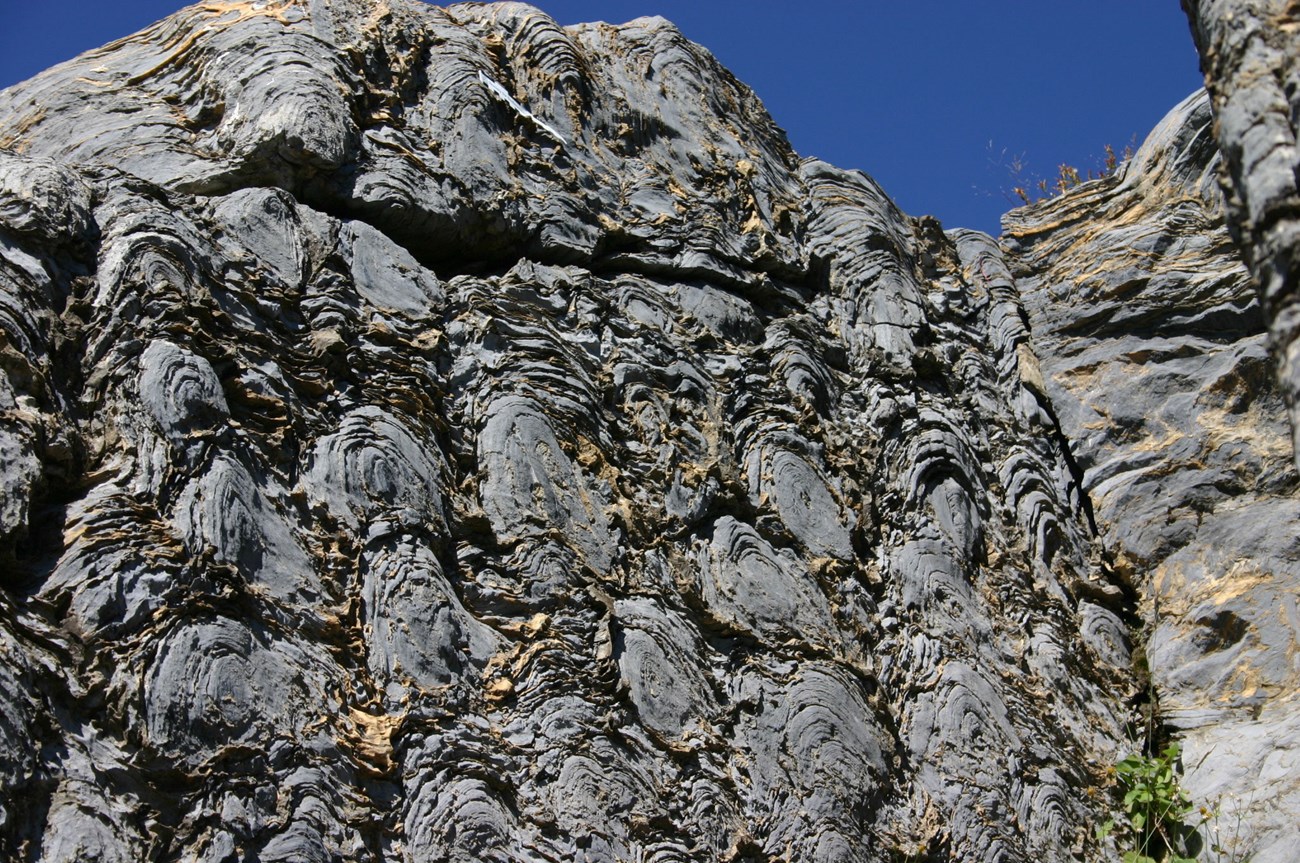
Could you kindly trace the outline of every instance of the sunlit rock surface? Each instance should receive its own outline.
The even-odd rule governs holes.
[[[1293,860],[1296,811],[1300,808],[1300,768],[1292,753],[1300,741],[1300,670],[1293,658],[1300,618],[1300,508],[1285,404],[1275,384],[1264,321],[1253,283],[1229,236],[1216,176],[1220,164],[1204,90],[1175,107],[1118,176],[1087,184],[1061,198],[1008,215],[1003,240],[1018,261],[1017,273],[1047,388],[1079,464],[1112,565],[1135,594],[1146,631],[1146,655],[1160,719],[1184,747],[1185,785],[1200,804],[1217,806],[1224,843],[1243,860]]]
[[[1278,380],[1291,412],[1293,434],[1300,443],[1300,308],[1300,148],[1296,145],[1300,128],[1300,22],[1296,5],[1285,0],[1183,0],[1206,78],[1215,116],[1214,131],[1224,157],[1220,174],[1227,205],[1228,223],[1256,280],[1267,325],[1277,356]]]
[[[1052,332],[1053,230],[1027,224],[1013,261],[987,236],[904,216],[868,176],[797,156],[751,92],[661,18],[562,28],[528,5],[305,0],[200,5],[0,94],[0,645],[0,854],[23,860],[641,860],[1106,860],[1093,831],[1116,808],[1107,767],[1128,750],[1125,727],[1143,687],[1131,670],[1136,624],[1154,606],[1146,559],[1199,590],[1212,582],[1158,535],[1126,545],[1116,517],[1147,525],[1148,510],[1116,511],[1090,485],[1097,462],[1135,463],[1127,436],[1080,443],[1088,402],[1057,381],[1074,347]],[[1258,328],[1190,351],[1229,379],[1203,410],[1268,473],[1219,490],[1243,507],[1285,508],[1294,488],[1268,390],[1237,394],[1231,371],[1265,366]],[[1211,274],[1166,286],[1178,304],[1255,322],[1237,259],[1219,229],[1188,250]],[[1189,158],[1170,131],[1123,182],[1195,190],[1194,212],[1213,223],[1216,203],[1202,180],[1212,146]],[[1196,699],[1203,681],[1179,684],[1191,649],[1170,629],[1157,684]],[[1152,255],[1135,254],[1129,265],[1158,282]],[[1195,456],[1156,452],[1172,475]],[[1206,596],[1169,612],[1194,623]],[[1192,478],[1166,490],[1190,507]],[[1179,728],[1200,728],[1192,701]]]

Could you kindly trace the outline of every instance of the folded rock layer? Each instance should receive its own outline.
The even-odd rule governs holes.
[[[1216,177],[1222,166],[1213,137],[1209,99],[1203,90],[1173,109],[1119,174],[1006,216],[1004,242],[1012,255],[1048,391],[1081,470],[1109,561],[1136,594],[1145,628],[1145,656],[1160,721],[1183,744],[1184,785],[1200,805],[1215,806],[1224,853],[1281,863],[1293,857],[1294,815],[1300,805],[1300,768],[1290,754],[1300,740],[1300,669],[1291,658],[1300,621],[1295,604],[1300,585],[1300,508],[1286,408],[1275,379],[1257,291],[1230,238]]]
[[[1109,767],[1130,748],[1125,726],[1145,688],[1132,669],[1136,625],[1162,607],[1150,656],[1169,660],[1154,682],[1183,730],[1207,728],[1222,690],[1193,668],[1207,652],[1217,675],[1259,656],[1259,696],[1236,694],[1221,709],[1242,722],[1295,672],[1273,666],[1284,629],[1268,627],[1247,572],[1208,572],[1238,542],[1293,514],[1295,481],[1254,304],[1207,177],[1218,150],[1203,144],[1204,108],[1180,108],[1118,180],[1060,201],[1085,215],[1013,216],[1006,253],[989,236],[903,215],[870,177],[797,156],[752,93],[662,18],[564,28],[522,3],[431,7],[413,0],[276,0],[201,4],[0,93],[0,713],[0,855],[19,860],[694,861],[1107,860],[1093,832],[1116,808]],[[1095,430],[1090,412],[1112,410],[1079,381],[1126,373],[1125,362],[1148,362],[1172,383],[1149,395],[1151,424]],[[1099,305],[1093,322],[1070,290],[1174,302],[1185,312],[1161,333]],[[1281,536],[1257,562],[1268,591],[1285,594],[1296,550]],[[1206,614],[1230,621],[1224,646],[1196,641]],[[1147,473],[1167,503],[1135,503]],[[1070,257],[1073,242],[1104,244],[1109,256]],[[1101,225],[1076,242],[1069,219]],[[1215,515],[1187,529],[1183,509]],[[1096,276],[1063,289],[1086,263]]]

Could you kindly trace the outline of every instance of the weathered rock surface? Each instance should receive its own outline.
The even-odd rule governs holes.
[[[1294,853],[1295,812],[1300,811],[1300,770],[1293,753],[1300,740],[1300,669],[1293,660],[1300,584],[1300,504],[1285,406],[1274,380],[1262,313],[1253,283],[1229,236],[1216,179],[1219,163],[1208,97],[1202,90],[1173,110],[1119,175],[1084,185],[1067,196],[1011,213],[1003,223],[1048,391],[1079,465],[1111,561],[1136,594],[1148,631],[1146,653],[1160,718],[1184,745],[1185,785],[1197,801],[1218,806],[1224,842],[1240,859],[1288,861]]]
[[[23,860],[1102,860],[1092,829],[1113,810],[1107,768],[1126,747],[1133,623],[1159,606],[1154,678],[1179,728],[1214,746],[1212,718],[1264,734],[1269,695],[1289,685],[1291,645],[1265,603],[1284,595],[1296,545],[1268,528],[1293,514],[1295,482],[1244,273],[1220,225],[1203,109],[1189,107],[1152,138],[1123,180],[1067,198],[1093,234],[1028,213],[1007,256],[990,237],[904,216],[868,176],[797,157],[752,93],[661,18],[563,28],[521,3],[430,7],[412,0],[287,0],[201,5],[0,94],[0,644],[0,855]],[[1090,412],[1128,403],[1080,384],[1087,373],[1124,379],[1125,363],[1152,363],[1140,422],[1092,435]],[[1079,260],[1098,271],[1081,285],[1104,315],[1058,296]],[[1161,422],[1190,442],[1143,450]],[[1256,696],[1231,687],[1236,668],[1256,669]],[[1130,293],[1149,311],[1129,318],[1110,312]],[[1226,625],[1200,623],[1227,590]],[[1253,570],[1210,570],[1239,550]],[[1186,311],[1153,328],[1162,302]]]
[[[1279,383],[1291,411],[1293,434],[1300,428],[1300,253],[1300,148],[1296,147],[1300,124],[1300,39],[1297,35],[1297,7],[1286,0],[1183,0],[1213,103],[1216,136],[1223,154],[1222,184],[1228,209],[1228,223],[1257,282],[1262,306],[1278,360]]]

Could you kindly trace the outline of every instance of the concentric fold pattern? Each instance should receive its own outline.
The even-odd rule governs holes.
[[[1114,579],[1029,339],[1026,313],[1002,252],[988,236],[905,217],[868,176],[797,157],[752,93],[661,18],[561,28],[533,7],[509,3],[436,8],[402,0],[205,3],[0,94],[0,554],[0,855],[25,860],[713,861],[1102,860],[1092,828],[1107,817],[1106,769],[1124,746],[1134,592]]]

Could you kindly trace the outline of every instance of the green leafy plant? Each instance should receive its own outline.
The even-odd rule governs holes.
[[[1123,863],[1194,863],[1205,846],[1201,831],[1214,815],[1208,808],[1195,806],[1178,781],[1179,743],[1170,743],[1161,752],[1149,756],[1138,754],[1127,756],[1115,766],[1115,774],[1125,793],[1122,801],[1126,816],[1122,825],[1111,819],[1097,829],[1099,841],[1114,832],[1121,845]],[[1199,819],[1188,823],[1187,817],[1195,810]]]
[[[1145,698],[1138,702],[1129,730],[1136,752],[1117,762],[1110,774],[1124,793],[1122,800],[1123,814],[1104,822],[1095,830],[1099,843],[1113,835],[1125,863],[1249,863],[1249,854],[1241,854],[1242,815],[1254,800],[1254,793],[1244,807],[1236,805],[1236,825],[1226,842],[1220,829],[1220,806],[1196,805],[1180,784],[1182,746],[1172,740],[1159,749],[1157,741],[1168,738],[1159,720],[1158,694],[1150,674],[1145,646],[1133,653],[1135,678],[1144,690]],[[1159,599],[1152,606],[1152,618],[1145,631],[1147,638],[1160,621]],[[1112,148],[1106,147],[1106,170],[1113,173],[1119,161]],[[1194,768],[1199,769],[1212,752],[1207,751]],[[1132,151],[1125,149],[1126,160]]]

